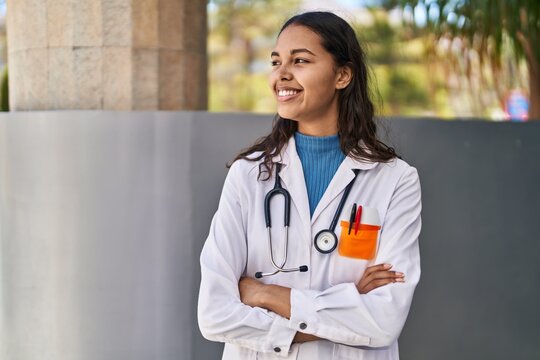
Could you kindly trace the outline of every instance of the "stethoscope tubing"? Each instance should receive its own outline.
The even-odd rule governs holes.
[[[266,273],[258,272],[255,275],[256,278],[260,278],[264,276],[269,276],[274,275],[280,272],[294,272],[296,271],[305,272],[309,269],[305,264],[296,268],[286,268],[284,267],[287,261],[288,253],[288,232],[290,221],[290,211],[291,197],[289,192],[281,186],[281,181],[279,177],[279,173],[281,169],[281,163],[276,163],[276,178],[274,188],[267,193],[265,197],[264,208],[268,245],[270,253],[270,259],[275,271]],[[284,216],[285,242],[284,259],[279,266],[274,259],[273,249],[271,235],[271,215],[270,206],[271,200],[277,195],[283,195],[285,205]]]
[[[275,271],[265,273],[261,272],[257,272],[254,277],[259,278],[274,275],[280,272],[296,272],[294,271],[305,272],[309,270],[306,264],[295,268],[285,268],[288,255],[288,232],[290,221],[290,211],[291,197],[289,192],[281,186],[281,181],[279,175],[281,168],[281,163],[276,163],[276,178],[274,188],[269,191],[265,196],[264,207],[265,220],[267,232],[267,237],[271,263]],[[270,206],[271,200],[277,195],[283,195],[285,204],[284,210],[285,245],[284,254],[284,258],[280,265],[277,264],[274,258],[271,234],[271,215]],[[334,251],[337,246],[337,238],[334,231],[344,206],[356,178],[360,170],[354,169],[355,175],[351,182],[346,187],[340,201],[329,228],[321,231],[316,236],[314,242],[315,248],[320,252],[324,254],[328,254]],[[319,236],[325,233],[331,234],[335,242],[331,248],[327,250],[321,249],[317,243]]]
[[[270,203],[273,197],[277,195],[283,195],[285,204],[284,209],[284,226],[289,228],[290,220],[290,211],[291,197],[289,192],[281,186],[281,183],[278,176],[276,183],[273,189],[268,192],[265,197],[264,208],[266,228],[271,228],[271,220]]]
[[[334,232],[335,229],[339,220],[340,215],[343,210],[343,208],[351,190],[359,171],[358,169],[354,169],[355,176],[347,186],[344,191],[344,193],[341,198],[340,202],[332,220],[332,221],[328,230]]]
[[[270,251],[270,256],[271,262],[275,270],[274,272],[262,273],[264,272],[257,272],[255,275],[256,278],[261,278],[265,276],[271,276],[276,274],[280,272],[294,272],[298,271],[300,272],[304,272],[308,271],[308,267],[305,265],[300,266],[296,268],[284,268],[287,260],[288,250],[287,251],[288,243],[288,226],[285,226],[285,236],[286,242],[285,255],[281,265],[276,264],[274,259],[273,250],[270,231],[271,231],[270,227],[267,227],[267,236],[268,244]]]

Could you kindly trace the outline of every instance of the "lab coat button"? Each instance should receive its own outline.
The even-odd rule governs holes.
[[[274,350],[277,354],[278,353],[282,350],[278,347],[275,347]]]
[[[299,328],[302,330],[305,330],[307,328],[307,324],[303,322],[299,324]]]

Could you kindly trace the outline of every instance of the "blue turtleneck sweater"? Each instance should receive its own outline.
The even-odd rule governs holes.
[[[302,164],[309,202],[311,217],[315,209],[345,156],[341,150],[338,136],[336,135],[321,137],[309,136],[296,132],[294,136],[296,144],[296,149]]]

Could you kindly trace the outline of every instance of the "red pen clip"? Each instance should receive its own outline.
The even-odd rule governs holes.
[[[354,234],[356,235],[358,231],[358,229],[360,225],[362,211],[362,207],[363,206],[359,205],[357,211],[355,219]]]

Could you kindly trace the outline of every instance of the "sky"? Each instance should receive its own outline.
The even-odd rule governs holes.
[[[324,8],[324,5],[328,6],[329,2],[331,4],[333,3],[342,7],[350,9],[356,9],[371,5],[376,5],[381,2],[377,0],[334,0],[330,1],[326,0],[327,1],[319,0],[304,0],[304,3],[309,3],[313,4],[314,3]]]
[[[376,5],[380,2],[376,0],[337,0],[336,2],[346,7],[352,8],[356,8],[364,6],[372,5]]]

